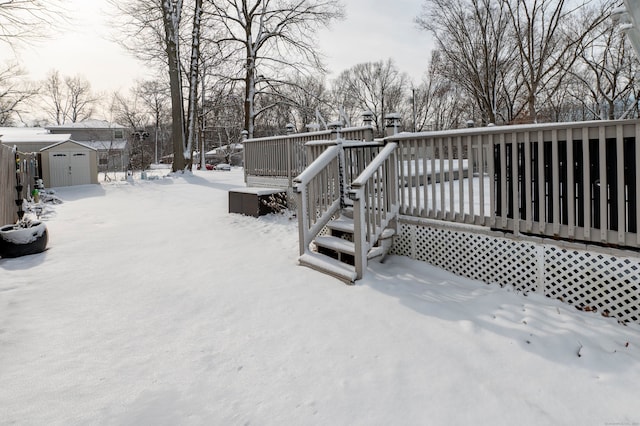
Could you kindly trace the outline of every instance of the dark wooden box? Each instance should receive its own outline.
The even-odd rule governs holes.
[[[287,202],[286,191],[280,188],[276,189],[270,188],[245,187],[247,188],[237,188],[229,191],[229,213],[237,213],[249,216],[257,217],[268,214],[278,212],[281,208],[286,208]]]

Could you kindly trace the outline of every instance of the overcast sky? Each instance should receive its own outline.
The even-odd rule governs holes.
[[[328,78],[334,78],[342,71],[358,63],[385,60],[392,57],[400,71],[407,72],[417,84],[427,66],[431,47],[431,39],[426,32],[418,30],[413,20],[419,13],[423,0],[345,0],[347,15],[345,20],[334,23],[329,31],[323,31],[317,36],[320,46],[326,57],[326,62],[332,72]],[[66,76],[82,75],[89,80],[94,90],[101,91],[125,90],[131,87],[136,78],[142,78],[147,75],[142,64],[108,39],[109,35],[106,0],[66,0],[75,23],[66,30],[52,35],[50,40],[31,46],[21,47],[18,52],[20,61],[27,70],[31,79],[42,80],[51,69],[56,69]],[[12,51],[3,46],[0,53],[5,61],[14,58]]]
[[[358,63],[371,62],[392,58],[400,71],[407,72],[417,84],[427,67],[432,47],[432,38],[424,31],[419,30],[412,20],[420,13],[423,0],[344,0],[347,14],[346,19],[333,24],[331,30],[319,33],[319,41],[322,49],[333,72],[330,77],[334,77],[342,71]]]

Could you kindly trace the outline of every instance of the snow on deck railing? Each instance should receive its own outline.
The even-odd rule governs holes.
[[[249,177],[272,178],[286,178],[291,188],[293,178],[301,173],[307,167],[307,155],[305,145],[308,141],[328,139],[331,135],[331,131],[320,131],[299,134],[251,139],[247,139],[243,143],[245,182],[248,182]]]
[[[522,233],[626,247],[640,248],[640,211],[636,203],[640,198],[640,174],[635,170],[640,161],[640,150],[636,142],[640,137],[640,121],[635,120],[539,124],[477,128],[439,132],[403,133],[384,139],[398,143],[398,180],[402,186],[400,193],[400,211],[402,215],[481,225],[518,234]]]
[[[341,207],[341,200],[339,163],[341,147],[335,145],[328,148],[302,173],[294,179],[295,190],[297,194],[297,201],[299,232],[300,256],[308,252],[310,243]]]
[[[298,175],[322,153],[327,146],[334,145],[337,138],[359,141],[373,139],[373,126],[363,126],[342,129],[338,132],[329,130],[250,139],[244,140],[244,160],[245,182],[249,183],[253,178],[264,179],[287,179],[290,188],[294,177]],[[310,146],[309,142],[319,142]]]
[[[367,257],[369,251],[388,225],[397,218],[399,208],[398,203],[398,180],[390,177],[397,176],[397,161],[396,152],[397,144],[392,142],[387,144],[351,184],[351,189],[348,196],[353,202],[355,258],[356,279],[362,278],[367,264]]]

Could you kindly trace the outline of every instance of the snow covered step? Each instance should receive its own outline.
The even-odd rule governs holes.
[[[382,233],[377,241],[376,246],[370,249],[367,255],[367,259],[370,260],[377,258],[381,261],[383,261],[390,248],[393,243],[393,238],[395,235],[395,230],[391,228],[386,228]]]
[[[340,238],[333,236],[318,236],[314,241],[318,247],[323,247],[337,252],[344,253],[352,255],[355,253],[355,246],[353,242]]]
[[[346,264],[351,265],[355,265],[355,246],[353,242],[336,236],[319,236],[314,240],[316,247],[318,253],[328,256]]]
[[[353,240],[353,234],[355,227],[353,223],[353,219],[345,216],[340,216],[340,218],[330,221],[327,225],[331,235],[335,237],[345,237],[350,240]]]
[[[338,231],[342,233],[346,233],[353,234],[354,230],[354,223],[353,219],[344,216],[340,216],[340,218],[331,221],[327,224],[327,228],[333,231]]]
[[[392,238],[396,233],[394,229],[388,227],[384,229],[379,238],[379,240],[386,240]]]
[[[301,265],[309,267],[323,273],[330,275],[343,281],[348,284],[353,284],[356,278],[356,274],[355,267],[348,265],[337,260],[319,253],[307,253],[301,256],[300,256],[298,260]]]

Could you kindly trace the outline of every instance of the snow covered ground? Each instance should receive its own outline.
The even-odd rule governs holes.
[[[587,313],[537,295],[524,296],[510,290],[460,278],[426,264],[390,256],[384,265],[373,263],[362,281],[352,287],[297,264],[297,223],[286,216],[274,215],[257,219],[228,213],[228,188],[243,186],[241,169],[229,172],[207,171],[155,180],[114,181],[102,184],[59,189],[56,194],[65,202],[44,211],[50,239],[47,252],[15,259],[0,259],[0,425],[610,425],[640,425],[640,325],[621,326],[613,319]]]

